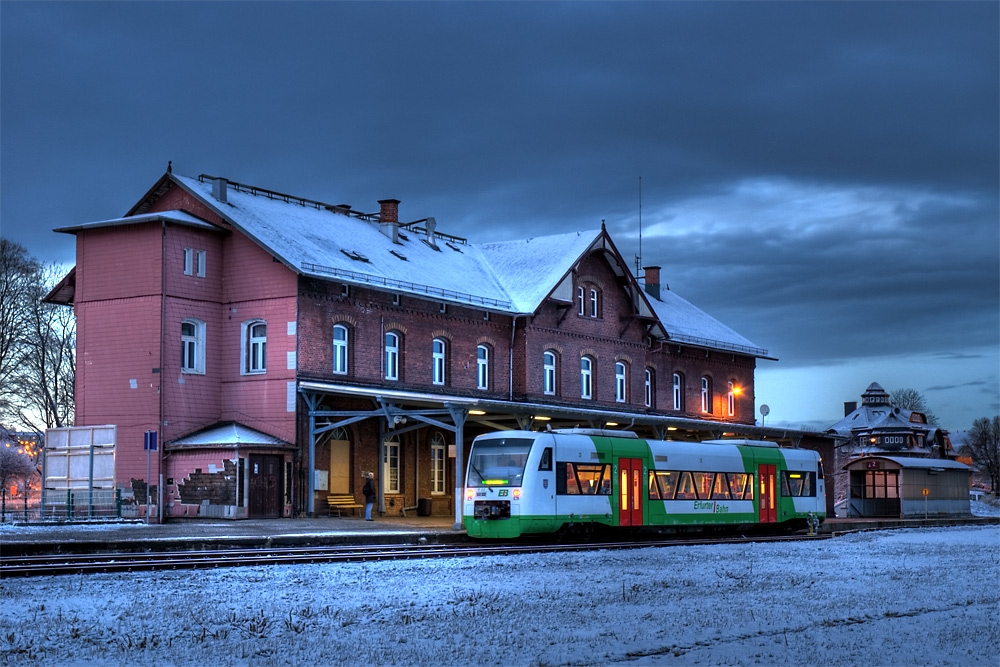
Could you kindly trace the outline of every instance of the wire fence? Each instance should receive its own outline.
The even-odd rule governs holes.
[[[0,523],[53,523],[71,521],[85,521],[116,520],[126,518],[137,518],[139,514],[139,505],[127,501],[123,502],[121,490],[80,490],[46,491],[44,503],[39,495],[10,497],[5,492],[0,492]]]

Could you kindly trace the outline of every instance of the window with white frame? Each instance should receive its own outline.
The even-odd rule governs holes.
[[[489,387],[490,374],[489,369],[490,358],[488,345],[479,345],[477,348],[477,388],[486,391]]]
[[[626,364],[623,362],[616,362],[615,366],[616,392],[615,391],[616,402],[626,402],[627,398],[627,373]]]
[[[181,324],[182,349],[181,354],[181,373],[200,374],[205,373],[205,323],[197,319],[189,318],[183,320]]]
[[[595,289],[590,289],[590,318],[598,318],[598,291]]]
[[[443,495],[445,491],[446,477],[445,479],[446,465],[446,446],[444,437],[440,433],[436,433],[432,439],[431,444],[431,491],[432,495]]]
[[[249,320],[243,323],[242,348],[242,357],[241,374],[261,374],[266,372],[267,323],[263,320]]]
[[[434,338],[432,345],[432,380],[434,385],[444,385],[446,381],[445,379],[446,363],[446,344],[445,340],[438,338]]]
[[[338,374],[348,374],[349,332],[348,327],[342,324],[335,324],[333,331],[333,373]]]
[[[400,492],[399,482],[400,478],[399,471],[399,458],[400,447],[398,441],[392,440],[385,440],[383,446],[383,467],[382,471],[383,493],[389,493],[396,494]]]
[[[704,375],[701,379],[701,404],[702,412],[707,414],[712,412],[712,396],[711,379]]]
[[[677,411],[683,411],[684,407],[684,384],[683,375],[680,373],[673,373],[673,409]]]
[[[578,286],[578,315],[583,316],[585,313],[585,290],[583,286]]]
[[[184,250],[184,274],[200,277],[205,277],[206,273],[206,251],[204,250],[185,247]]]
[[[593,363],[590,357],[585,356],[581,358],[581,398],[586,399],[591,399],[593,395]]]
[[[393,332],[387,332],[384,337],[384,361],[385,379],[394,381],[399,379],[399,346],[400,338],[398,334]]]
[[[728,416],[735,416],[735,402],[736,390],[734,382],[730,381],[728,384],[727,398]]]
[[[549,350],[544,352],[543,359],[543,390],[546,395],[556,395],[556,356],[555,352]]]
[[[647,407],[653,407],[654,389],[653,373],[652,369],[646,368],[644,376],[644,405]]]

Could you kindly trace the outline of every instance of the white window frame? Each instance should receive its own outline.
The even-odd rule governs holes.
[[[447,343],[444,339],[436,338],[432,342],[432,383],[436,385],[444,385],[446,382],[446,365]]]
[[[181,339],[182,343],[181,362],[181,372],[187,374],[205,374],[205,323],[195,318],[187,318],[181,321]],[[190,325],[193,329],[193,333],[185,336],[184,325]]]
[[[342,324],[335,324],[333,328],[333,366],[332,373],[337,374],[346,375],[349,371],[349,337],[350,333],[348,327]],[[338,339],[338,334],[342,335]]]
[[[701,402],[702,412],[710,415],[712,406],[711,403],[711,379],[707,376],[702,376],[701,381]]]
[[[399,442],[395,440],[386,440],[383,444],[383,460],[382,473],[383,493],[397,494],[400,492],[399,485],[400,473],[399,475],[400,446]]]
[[[556,353],[550,350],[546,350],[543,355],[543,393],[547,395],[556,395]]]
[[[590,291],[590,318],[598,318],[598,291],[592,288]]]
[[[184,247],[184,275],[202,277],[206,277],[206,251],[189,247]]]
[[[728,382],[727,404],[728,410],[728,414],[730,417],[735,416],[735,394],[734,392],[735,386],[733,381]]]
[[[653,391],[653,371],[647,367],[644,372],[644,405],[647,407],[652,407]]]
[[[242,322],[241,339],[241,375],[265,374],[266,368],[267,322],[262,319],[253,319]],[[264,336],[255,335],[255,330],[261,324],[264,328]]]
[[[485,345],[477,345],[477,388],[481,390],[489,390],[490,375],[489,371],[490,353],[489,347]]]
[[[624,403],[627,399],[627,371],[625,363],[618,361],[615,366],[616,390],[616,402]]]
[[[578,316],[585,316],[585,290],[583,286],[578,286]]]
[[[593,393],[593,360],[586,355],[581,358],[581,399],[592,399]]]
[[[183,257],[184,266],[183,271],[184,275],[194,275],[194,270],[193,266],[194,262],[194,249],[189,247],[184,247],[184,259]]]
[[[398,381],[399,377],[399,347],[400,335],[394,332],[386,332],[384,336],[384,357],[385,371],[384,376],[386,380]]]
[[[431,495],[444,495],[446,491],[446,446],[444,438],[440,433],[436,433],[431,442]]]
[[[673,409],[679,411],[683,409],[683,379],[681,374],[675,372],[673,375]]]
[[[196,265],[195,276],[203,278],[206,276],[206,251],[198,249],[195,253]]]

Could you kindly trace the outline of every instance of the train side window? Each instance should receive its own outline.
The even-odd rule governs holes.
[[[791,497],[792,495],[789,487],[789,483],[788,472],[784,470],[784,474],[781,475],[780,491],[780,495],[784,497]]]
[[[717,473],[712,492],[711,499],[723,499],[727,500],[731,499],[730,490],[726,473]]]
[[[672,471],[655,471],[655,482],[659,495],[658,497],[663,500],[669,500],[673,499],[677,484],[679,473]]]
[[[575,464],[567,462],[556,462],[557,482],[557,495],[610,495],[611,489],[610,464]]]
[[[659,500],[660,496],[659,487],[656,481],[656,474],[653,470],[649,472],[648,489],[648,498],[653,499]]]
[[[692,473],[694,480],[698,499],[707,500],[711,498],[714,477],[714,473],[697,472]]]
[[[684,500],[697,500],[697,494],[695,488],[695,483],[690,472],[682,471],[679,477],[675,499]]]
[[[812,497],[816,496],[815,476],[814,472],[783,471],[781,483],[782,495],[796,497]]]
[[[552,471],[552,449],[553,448],[549,447],[544,449],[540,459],[538,470],[541,471]]]
[[[743,499],[744,493],[744,488],[746,484],[746,475],[741,473],[728,473],[731,489],[732,499],[737,500]]]

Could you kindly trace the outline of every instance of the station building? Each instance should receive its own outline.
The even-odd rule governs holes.
[[[833,440],[823,434],[756,426],[754,418],[754,369],[769,353],[671,291],[655,266],[634,277],[605,228],[498,243],[477,244],[440,230],[434,217],[401,221],[398,199],[380,200],[378,211],[368,213],[206,175],[187,177],[167,171],[123,217],[59,228],[77,238],[77,264],[46,299],[75,307],[77,320],[76,424],[117,424],[116,476],[126,498],[145,498],[149,483],[156,518],[211,516],[235,518],[323,515],[331,495],[359,495],[365,473],[374,472],[380,486],[379,511],[393,515],[413,511],[460,517],[465,449],[476,434],[497,429],[581,426],[630,429],[648,438],[699,440],[746,436],[819,449],[830,470]],[[161,444],[147,480],[143,433],[155,429]]]

